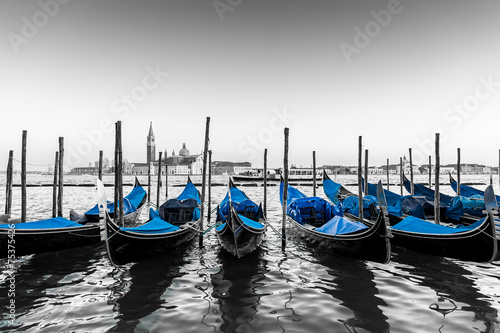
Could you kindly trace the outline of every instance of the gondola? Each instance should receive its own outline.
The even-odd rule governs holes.
[[[64,250],[96,244],[101,241],[99,224],[93,223],[83,225],[62,217],[56,217],[54,218],[30,222],[10,224],[0,224],[0,258],[13,258],[24,255],[41,253]]]
[[[134,187],[128,195],[123,199],[125,212],[124,221],[125,226],[131,227],[135,225],[141,213],[147,198],[146,191],[141,185],[136,176],[135,180]],[[81,215],[73,210],[70,213],[70,220],[83,224],[91,222],[99,222],[99,209],[97,204],[92,208],[88,210],[88,211]],[[112,219],[114,216],[114,203],[107,201],[107,206],[108,214]]]
[[[496,259],[498,248],[495,227],[495,217],[497,214],[498,207],[491,185],[486,190],[485,197],[486,207],[488,211],[488,215],[480,220],[468,226],[451,226],[440,225],[411,216],[404,219],[400,222],[390,228],[394,237],[392,241],[394,245],[419,252],[462,260],[480,262],[490,262]],[[384,208],[388,206],[380,186],[378,190],[379,203],[381,201]]]
[[[293,231],[320,248],[353,258],[383,263],[389,263],[391,255],[391,234],[388,228],[388,222],[384,214],[379,214],[375,223],[371,227],[359,222],[354,222],[343,216],[341,205],[335,206],[325,200],[318,197],[308,197],[292,186],[288,185],[287,202],[287,208],[288,222]],[[280,185],[280,199],[283,206],[283,197],[284,185],[283,181]]]
[[[440,208],[440,216],[443,221],[456,224],[460,223],[469,224],[476,222],[479,217],[483,217],[482,211],[484,207],[476,212],[467,208],[468,204],[463,198],[450,196],[442,193],[439,194]],[[413,183],[415,197],[416,196],[422,197],[431,203],[434,202],[435,191],[425,185]],[[403,173],[403,185],[408,192],[411,192],[411,183]]]
[[[256,250],[262,243],[267,227],[261,204],[258,205],[248,198],[246,194],[235,186],[230,177],[228,191],[225,197],[217,208],[217,214],[216,221],[218,225],[215,229],[217,237],[222,248],[233,255],[238,257],[242,257]]]
[[[473,187],[467,185],[461,184],[460,185],[460,195],[469,198],[474,197],[478,199],[480,199],[484,198],[484,191],[482,191]],[[457,194],[458,186],[457,182],[450,173],[449,175],[450,185]],[[496,195],[496,199],[498,203],[500,200],[500,196]]]
[[[106,243],[106,247],[110,261],[116,265],[121,265],[157,255],[163,254],[174,248],[186,243],[194,238],[200,231],[200,212],[201,202],[199,193],[189,178],[183,191],[177,198],[168,200],[159,207],[158,211],[150,210],[150,220],[140,226],[128,228],[119,226],[112,221],[106,213],[105,231],[104,236]]]

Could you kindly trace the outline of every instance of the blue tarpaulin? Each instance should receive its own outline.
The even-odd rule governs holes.
[[[62,228],[79,227],[83,226],[80,224],[61,217],[57,217],[53,218],[44,220],[21,223],[17,223],[13,224],[15,229],[47,229]],[[0,228],[7,229],[12,224],[0,224]]]
[[[338,235],[343,234],[347,234],[362,230],[368,229],[367,226],[360,222],[354,222],[342,217],[338,216],[334,216],[332,219],[322,226],[314,229],[316,231],[329,234]]]
[[[261,204],[258,205],[248,198],[245,193],[236,187],[230,187],[231,201],[232,204],[238,214],[244,214],[250,216],[256,220],[263,218],[263,212]],[[227,216],[229,211],[229,193],[226,193],[226,195],[220,204],[217,208],[217,221],[226,221],[225,216]]]
[[[400,200],[401,196],[395,193],[385,189],[383,189],[385,196],[387,204],[387,206],[392,206],[396,205],[399,200]],[[368,182],[368,193],[365,193],[365,195],[375,196],[373,197],[377,198],[377,185]],[[362,186],[363,192],[365,188],[364,183],[364,178],[362,178]]]
[[[194,199],[201,205],[200,195],[199,192],[191,181],[188,181],[183,191],[177,198],[180,202],[186,199]]]
[[[238,214],[238,216],[244,224],[249,226],[255,229],[263,229],[264,227],[264,225],[260,223],[246,217]]]
[[[318,197],[307,197],[297,189],[292,186],[288,185],[288,193],[287,202],[289,202],[287,209],[287,214],[299,223],[303,224],[308,223],[308,220],[319,220],[328,221],[337,215],[339,216],[343,216],[343,212],[342,205],[335,206],[323,199]],[[280,183],[280,198],[282,198],[284,182]]]
[[[334,182],[330,179],[327,179],[323,180],[323,191],[330,201],[336,205],[340,203],[339,196],[341,189],[342,185],[339,184]]]
[[[154,218],[154,219],[140,226],[131,228],[125,228],[121,227],[120,229],[124,231],[136,232],[140,233],[153,234],[157,234],[170,233],[180,229],[180,228],[169,223],[165,221],[160,218]]]
[[[130,193],[124,198],[124,211],[125,215],[136,211],[146,194],[146,192],[143,187],[139,185],[134,187]],[[84,214],[87,216],[99,216],[99,210],[97,204]],[[108,200],[107,207],[109,214],[114,213],[114,203],[109,201]]]
[[[470,226],[452,227],[437,224],[427,221],[411,216],[409,216],[391,228],[392,229],[418,233],[441,234],[449,234],[461,232],[468,230],[471,230],[482,224],[484,218]]]

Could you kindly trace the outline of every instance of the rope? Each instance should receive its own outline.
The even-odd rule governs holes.
[[[267,225],[278,235],[278,237],[282,239],[283,240],[285,240],[279,232],[269,223],[268,223],[266,219],[264,219],[264,221],[266,224]]]
[[[26,163],[26,165],[33,166],[47,167],[55,165],[53,164],[55,163],[45,164],[41,165],[37,164]],[[19,160],[13,158],[13,161],[15,161],[19,163],[23,162]]]
[[[214,225],[210,227],[200,235],[200,237],[204,235],[208,232],[215,227],[217,227],[223,224],[221,223],[218,223],[214,224]]]

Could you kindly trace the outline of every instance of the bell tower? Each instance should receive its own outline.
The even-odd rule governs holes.
[[[147,162],[148,164],[155,161],[156,159],[156,154],[155,147],[156,149],[155,139],[154,132],[153,134],[152,122],[150,122],[150,127],[149,132],[147,138]]]

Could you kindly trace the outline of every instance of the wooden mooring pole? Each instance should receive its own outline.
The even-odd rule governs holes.
[[[368,156],[369,152],[368,149],[365,149],[365,157],[364,176],[364,195],[368,195],[368,172],[369,166],[368,161]]]
[[[116,127],[116,132],[117,164],[116,162],[117,168],[118,182],[117,186],[118,194],[118,206],[115,205],[115,215],[119,214],[118,215],[118,220],[120,226],[124,227],[124,204],[123,199],[124,201],[123,188],[123,162],[122,143],[122,139],[121,128],[122,122],[117,120]]]
[[[52,212],[52,216],[54,219],[57,215],[57,198],[58,180],[59,160],[59,151],[56,151],[55,154],[54,170],[53,185],[53,199]]]
[[[159,152],[158,169],[157,188],[157,193],[156,191],[157,196],[156,201],[157,210],[159,209],[160,205],[160,198],[161,182],[161,178],[162,160],[162,152]]]
[[[432,188],[432,168],[431,155],[429,155],[429,188]]]
[[[400,188],[401,196],[403,196],[403,161],[401,156],[400,158],[400,185],[399,183]]]
[[[457,148],[457,192],[457,196],[460,196],[460,192],[461,178],[460,180],[461,172],[461,153],[460,148]]]
[[[439,184],[440,166],[439,141],[439,133],[436,133],[435,138],[435,189],[434,208],[435,222],[436,224],[440,224],[440,201]]]
[[[13,173],[13,150],[9,150],[9,158],[7,168],[6,190],[6,198],[5,209],[5,213],[7,217],[7,221],[11,216],[12,198]]]
[[[414,195],[414,178],[413,169],[412,152],[412,148],[409,148],[409,152],[410,166],[410,172],[411,190],[411,195]]]
[[[363,217],[363,199],[362,178],[362,136],[359,136],[358,151],[358,208],[359,220],[362,221]]]
[[[59,166],[58,187],[58,216],[61,217],[63,216],[63,198],[64,176],[64,139],[63,137],[59,137],[59,158],[58,162]]]
[[[98,179],[102,181],[103,164],[103,152],[101,149],[99,152],[99,156],[98,173]]]
[[[313,151],[313,196],[316,196],[316,163],[316,153],[317,152]]]
[[[389,165],[389,159],[387,159],[387,190],[390,190],[390,180]]]
[[[26,157],[27,135],[27,131],[23,129],[22,136],[22,147],[21,170],[21,222],[26,222],[26,196],[27,198],[26,191]]]
[[[148,181],[147,179],[148,185],[148,190],[147,192],[148,202],[151,202],[151,197],[150,199],[151,193],[151,167],[153,162],[152,161],[148,161]]]
[[[212,162],[212,150],[209,150],[208,153],[208,198],[208,206],[207,223],[210,222],[211,214],[211,180],[212,170],[211,166]]]
[[[263,204],[264,216],[267,217],[267,148],[265,148],[264,153],[264,160],[263,179],[263,185],[264,189],[263,198]]]
[[[288,187],[288,172],[289,174],[288,165],[288,161],[289,139],[289,128],[284,128],[284,160],[283,164],[284,172],[283,196],[282,215],[282,248],[286,247],[286,231],[287,209]]]
[[[203,156],[203,161],[202,184],[201,207],[200,227],[202,231],[204,228],[204,221],[203,223],[204,215],[205,196],[206,186],[207,161],[207,156],[209,148],[209,135],[210,121],[210,117],[206,117],[206,125],[205,138]],[[203,246],[203,235],[201,234],[199,238],[199,246]]]

